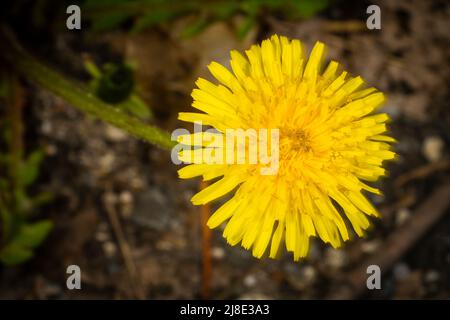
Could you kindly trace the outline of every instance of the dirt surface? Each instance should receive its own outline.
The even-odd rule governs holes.
[[[390,176],[378,183],[386,196],[371,198],[384,216],[368,233],[367,238],[353,241],[342,250],[330,249],[318,241],[313,242],[310,258],[297,264],[286,254],[278,260],[257,260],[241,247],[228,247],[219,230],[213,231],[211,298],[321,299],[333,296],[351,271],[364,264],[365,257],[388,255],[389,251],[379,250],[393,234],[408,227],[408,221],[415,219],[416,209],[443,184],[449,181],[450,113],[449,79],[450,7],[447,1],[387,1],[376,1],[382,9],[382,30],[369,31],[365,27],[367,2],[337,2],[317,17],[301,22],[291,22],[269,16],[242,41],[237,40],[227,23],[216,23],[197,37],[180,41],[176,36],[176,27],[132,35],[115,32],[94,40],[64,32],[58,35],[53,48],[35,50],[42,55],[46,49],[53,52],[49,58],[54,65],[75,77],[83,77],[82,55],[86,54],[100,61],[109,55],[138,63],[138,81],[146,100],[152,107],[158,125],[169,130],[185,125],[176,120],[177,112],[189,110],[194,79],[206,75],[206,64],[213,59],[226,64],[230,48],[244,49],[274,33],[302,39],[309,51],[316,40],[324,41],[329,47],[329,57],[340,62],[353,74],[359,74],[368,82],[387,94],[388,100],[385,110],[392,116],[391,130],[398,143],[395,147],[400,156],[396,162],[388,164]],[[34,85],[25,83],[26,99],[27,148],[40,145],[45,148],[46,158],[36,190],[52,191],[57,199],[41,210],[41,215],[53,219],[56,226],[50,237],[38,251],[34,260],[20,267],[12,268],[0,267],[0,298],[81,299],[121,299],[143,297],[148,299],[201,298],[201,232],[199,208],[193,206],[188,199],[199,189],[199,180],[182,181],[177,178],[176,167],[170,160],[170,154],[135,139],[110,126],[81,114],[59,98]],[[406,245],[407,250],[396,258],[383,277],[382,290],[364,291],[357,297],[380,298],[450,298],[450,212],[448,208],[418,242]],[[79,265],[82,271],[82,290],[66,290],[66,267],[71,264]],[[123,245],[129,248],[136,271],[124,261],[121,249]],[[119,236],[111,223],[115,216],[125,236]]]

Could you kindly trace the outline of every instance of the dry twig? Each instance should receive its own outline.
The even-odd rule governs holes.
[[[448,157],[436,162],[431,163],[418,167],[399,176],[396,180],[394,184],[397,188],[403,187],[406,184],[412,181],[425,178],[436,172],[446,170],[450,168],[450,157]]]
[[[433,226],[443,217],[450,205],[450,182],[441,186],[423,203],[416,209],[411,219],[402,226],[393,232],[391,236],[386,241],[374,254],[351,271],[348,274],[343,280],[343,285],[336,291],[331,294],[329,298],[334,299],[353,299],[358,297],[366,292],[367,271],[367,267],[371,265],[378,265],[383,273],[388,272],[395,263]]]
[[[132,256],[132,252],[130,246],[127,241],[119,218],[116,210],[114,201],[109,201],[105,198],[109,196],[106,194],[104,201],[109,220],[116,238],[118,242],[120,251],[125,264],[126,269],[130,280],[131,287],[133,291],[135,298],[140,299],[145,299],[145,294],[140,282],[139,277],[135,263]]]

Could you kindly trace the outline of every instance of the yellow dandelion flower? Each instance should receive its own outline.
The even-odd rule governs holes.
[[[380,194],[379,190],[366,184],[362,180],[373,182],[386,173],[382,166],[384,160],[394,159],[395,155],[390,146],[394,139],[386,135],[388,114],[376,112],[385,100],[384,94],[373,88],[363,88],[364,83],[360,76],[352,77],[347,72],[339,70],[339,63],[332,61],[322,70],[326,46],[318,41],[307,59],[301,41],[275,35],[258,45],[254,45],[244,54],[231,50],[230,70],[214,61],[207,67],[220,84],[216,84],[199,77],[192,93],[194,107],[204,113],[180,113],[178,119],[189,122],[202,122],[218,131],[189,134],[178,137],[183,144],[197,147],[179,152],[179,159],[190,164],[179,170],[180,179],[202,176],[204,180],[217,180],[191,198],[194,205],[202,205],[231,193],[230,198],[209,218],[208,227],[215,228],[228,220],[223,235],[231,245],[241,244],[245,249],[251,249],[254,256],[260,258],[267,252],[271,258],[277,257],[284,243],[296,261],[308,255],[309,237],[317,237],[337,249],[350,237],[348,226],[351,225],[359,237],[370,224],[367,216],[379,217],[377,211],[366,198],[363,191]],[[277,171],[273,174],[263,174],[260,168],[267,166],[267,162],[248,162],[250,150],[257,143],[248,134],[244,142],[253,141],[246,145],[245,161],[236,163],[225,161],[228,155],[235,159],[236,145],[222,143],[228,129],[252,129],[279,129],[277,144],[271,142],[271,154],[276,151],[278,156]],[[195,155],[201,155],[200,161],[195,161]]]

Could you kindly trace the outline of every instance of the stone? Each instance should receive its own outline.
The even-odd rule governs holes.
[[[430,136],[425,139],[422,148],[422,152],[427,160],[430,162],[435,162],[441,159],[442,157],[443,150],[444,144],[443,140],[438,136]]]

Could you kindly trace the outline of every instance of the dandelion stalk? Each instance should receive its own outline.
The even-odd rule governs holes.
[[[100,100],[87,88],[82,84],[74,80],[68,78],[44,65],[28,53],[16,42],[14,38],[8,31],[2,30],[1,35],[2,41],[6,41],[7,45],[5,46],[11,49],[4,53],[6,58],[22,76],[54,93],[65,100],[74,107],[88,114],[104,121],[123,130],[136,137],[165,149],[169,149],[175,144],[171,140],[168,133],[154,126],[147,124],[117,108]]]

